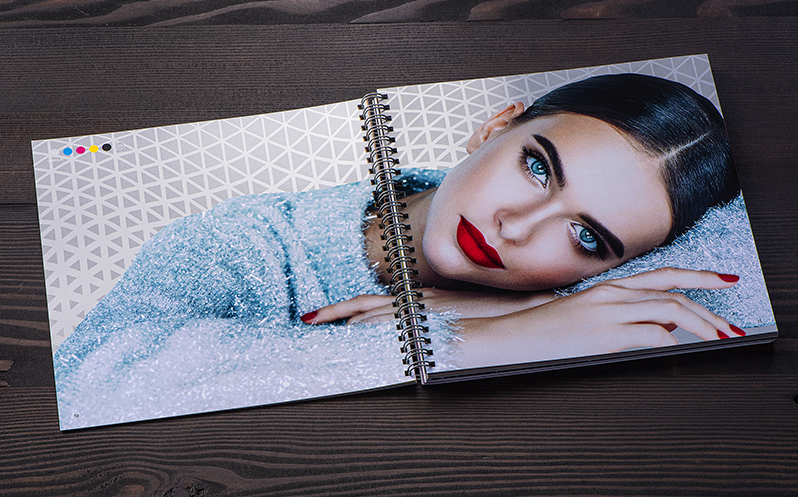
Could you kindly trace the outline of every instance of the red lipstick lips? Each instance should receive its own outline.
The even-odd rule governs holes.
[[[471,261],[480,266],[495,269],[504,269],[505,267],[495,249],[486,242],[482,233],[474,226],[461,216],[460,222],[458,225],[456,234],[457,242],[463,252]]]

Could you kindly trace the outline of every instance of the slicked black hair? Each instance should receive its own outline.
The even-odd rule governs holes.
[[[739,193],[739,185],[731,157],[725,126],[720,113],[710,101],[683,84],[656,77],[637,74],[613,74],[593,77],[557,88],[537,100],[515,119],[513,124],[520,124],[539,117],[563,113],[573,113],[595,118],[607,123],[629,136],[647,152],[661,160],[661,175],[669,196],[673,221],[666,243],[671,241],[695,223],[710,207],[730,201]]]

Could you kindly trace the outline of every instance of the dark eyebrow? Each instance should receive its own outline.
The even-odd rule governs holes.
[[[596,232],[606,242],[619,260],[623,257],[625,251],[625,247],[618,237],[611,232],[599,222],[590,216],[585,214],[580,214],[580,216],[590,228]]]
[[[580,216],[590,228],[598,234],[609,246],[618,259],[623,258],[625,248],[621,240],[599,222],[591,216],[582,213]],[[550,160],[551,164],[552,173],[559,188],[563,188],[566,184],[566,180],[560,158],[556,148],[552,142],[546,138],[540,135],[534,134],[533,136],[545,151]]]
[[[559,188],[563,188],[565,186],[566,182],[561,162],[556,148],[553,143],[546,138],[540,135],[534,134],[533,136],[545,151],[548,156],[551,163],[552,173]]]

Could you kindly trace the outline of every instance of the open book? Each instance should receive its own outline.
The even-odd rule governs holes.
[[[561,71],[381,89],[358,100],[271,114],[32,142],[61,429],[71,429],[330,396],[413,383],[432,383],[545,370],[771,341],[777,333],[741,193],[696,212],[677,231],[672,197],[682,179],[662,180],[658,159],[615,125],[570,111],[542,115],[521,123],[515,115],[552,90],[602,75],[639,74],[682,83],[720,109],[707,56],[698,55]],[[597,338],[579,327],[596,309],[578,304],[602,288],[652,291],[669,302],[650,317],[631,318]],[[661,266],[708,271],[692,288],[675,283],[673,292],[648,275]],[[605,182],[613,175],[624,184],[607,193]],[[538,311],[563,308],[564,320]]]

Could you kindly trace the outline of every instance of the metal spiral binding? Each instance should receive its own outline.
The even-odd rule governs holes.
[[[362,128],[366,133],[363,140],[367,142],[366,151],[370,154],[367,160],[371,165],[372,182],[375,186],[374,197],[381,228],[383,232],[382,238],[385,242],[386,260],[389,264],[390,284],[395,300],[397,328],[400,332],[399,339],[403,344],[400,350],[405,355],[403,361],[406,366],[405,375],[409,376],[414,374],[417,381],[422,384],[427,382],[427,368],[434,366],[434,362],[427,359],[433,352],[428,346],[431,340],[423,335],[429,330],[421,324],[425,319],[423,313],[422,294],[417,290],[420,285],[414,278],[419,272],[411,266],[417,261],[411,256],[414,250],[410,243],[413,239],[408,233],[410,226],[406,224],[407,214],[401,211],[407,205],[399,199],[403,197],[394,178],[400,172],[395,168],[399,161],[392,156],[398,152],[392,145],[395,140],[389,135],[394,129],[387,124],[392,118],[384,112],[390,107],[383,103],[387,95],[372,92],[363,97],[358,108],[363,111],[360,117],[364,123]]]

